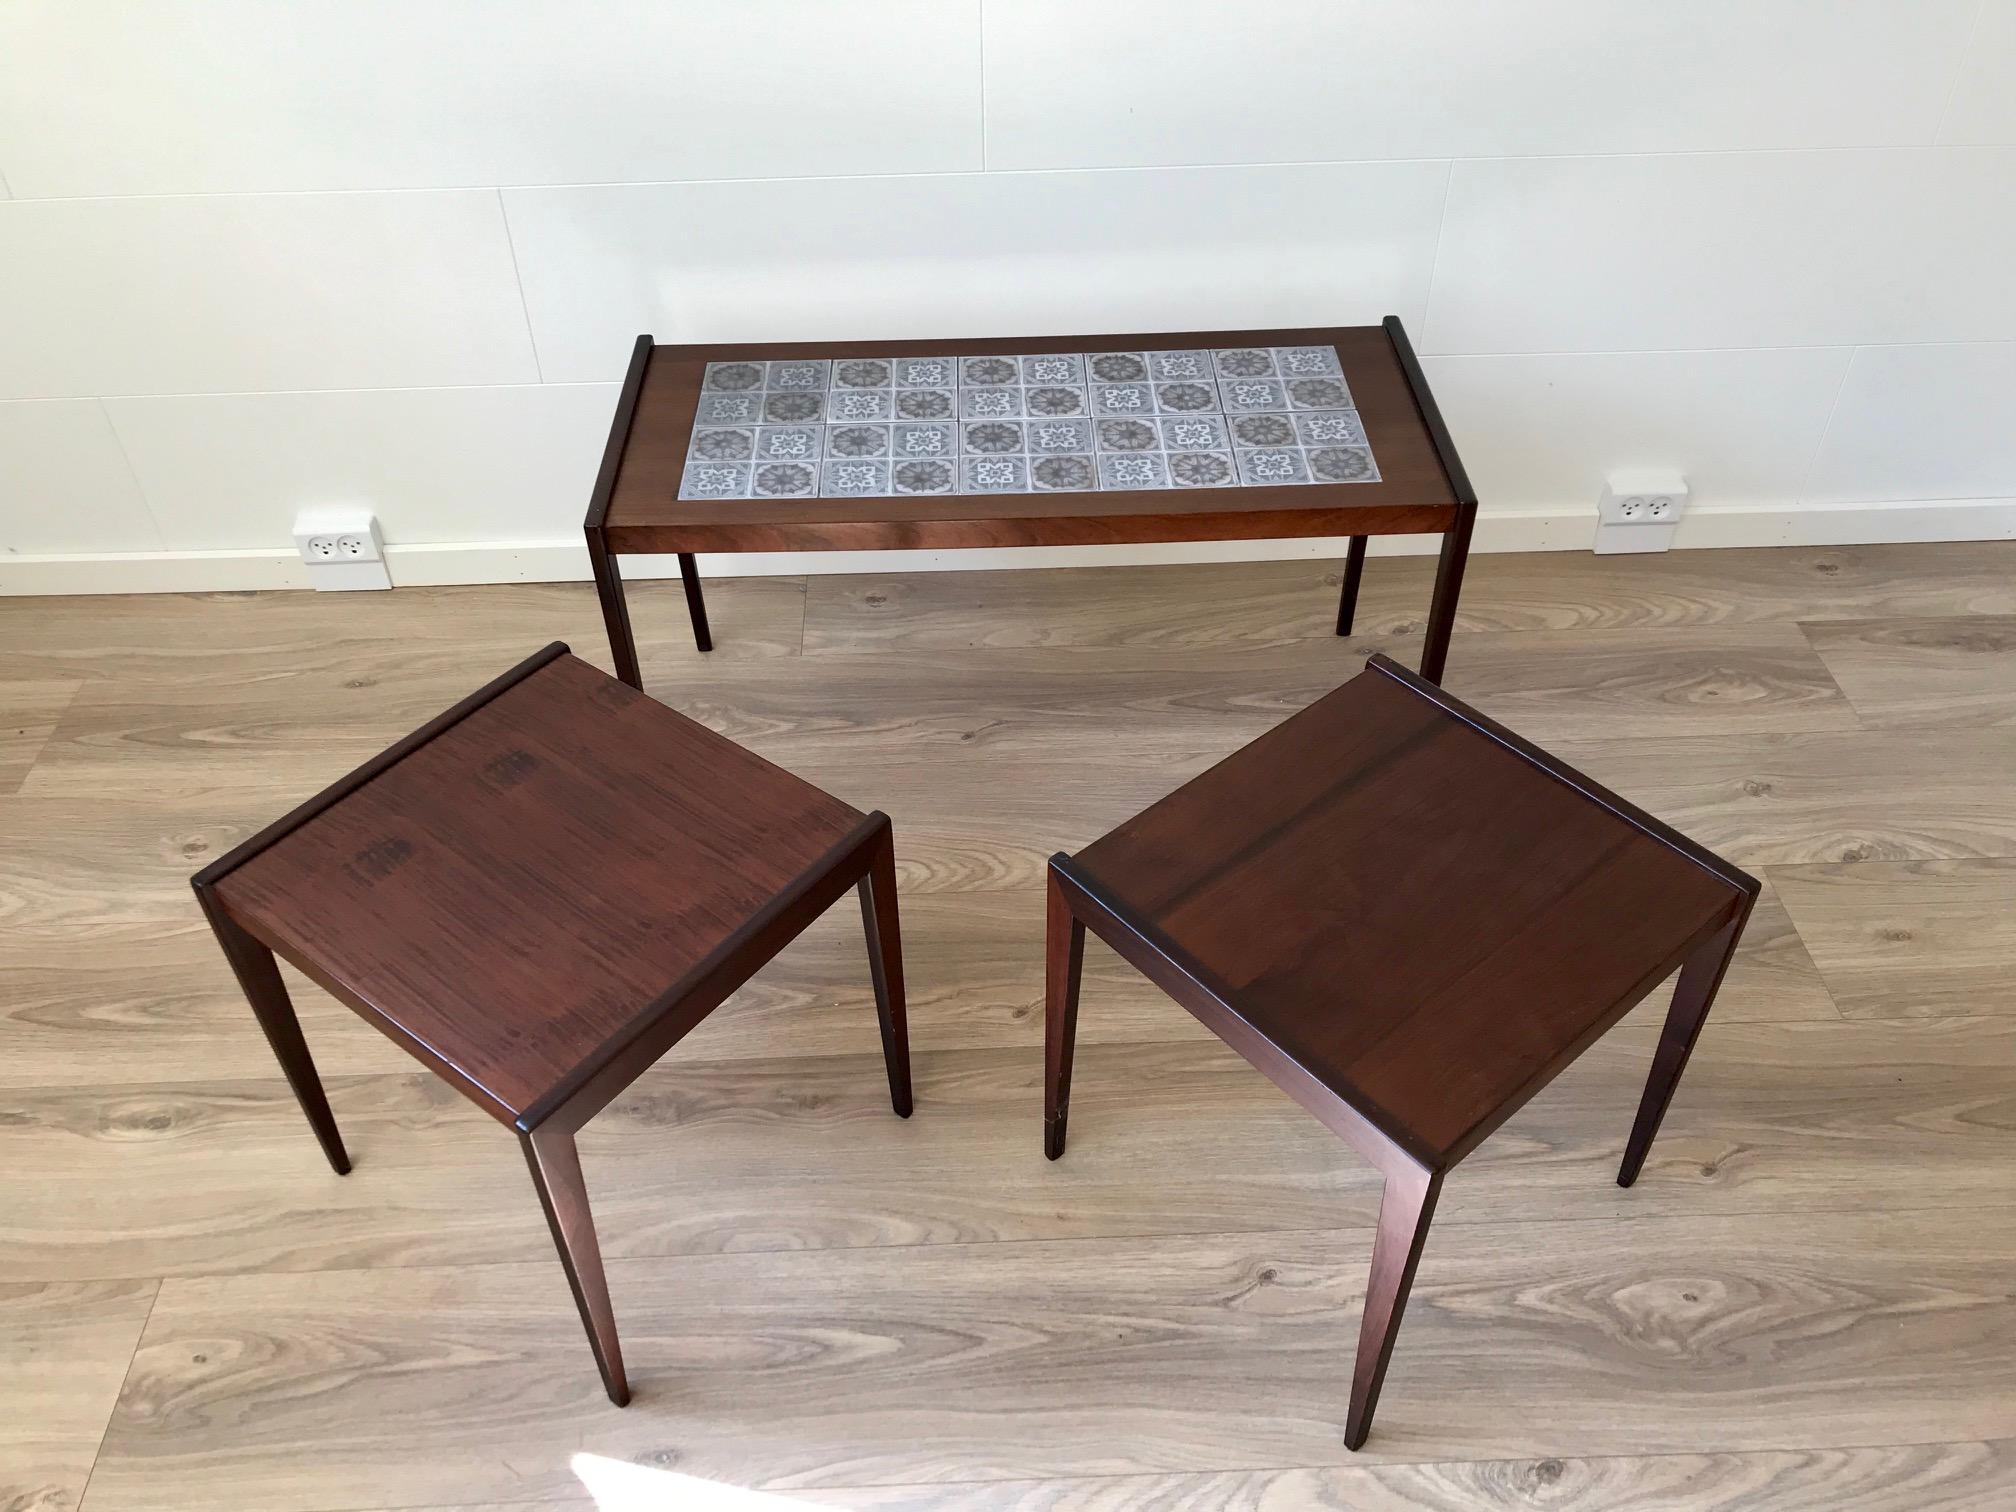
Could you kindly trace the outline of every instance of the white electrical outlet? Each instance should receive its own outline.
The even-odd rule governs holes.
[[[1594,549],[1597,555],[1665,551],[1670,545],[1679,519],[1691,495],[1685,479],[1676,473],[1612,473],[1600,495]]]
[[[391,583],[384,557],[383,541],[375,515],[364,509],[314,508],[299,512],[292,532],[312,586],[324,590],[348,591],[391,588]]]

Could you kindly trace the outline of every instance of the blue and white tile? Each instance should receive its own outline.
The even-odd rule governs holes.
[[[822,466],[820,492],[825,497],[887,496],[891,490],[889,460],[882,458],[873,459],[843,458],[826,461]]]
[[[882,390],[893,386],[894,364],[886,358],[875,357],[841,358],[834,363],[831,372],[831,388],[836,391]]]
[[[1291,416],[1279,413],[1229,415],[1228,424],[1235,447],[1291,447],[1297,444],[1297,432]]]
[[[762,420],[764,395],[757,391],[744,392],[702,393],[698,403],[695,421],[699,424],[755,424]]]
[[[1164,414],[1205,414],[1219,412],[1221,405],[1217,384],[1207,380],[1179,380],[1154,384],[1154,396],[1157,409]]]
[[[826,443],[825,454],[828,459],[858,459],[889,456],[891,452],[891,426],[884,424],[847,424],[825,426]]]
[[[695,427],[689,446],[689,457],[705,461],[747,461],[755,456],[756,430],[750,427]]]
[[[1030,419],[1024,423],[1030,453],[1061,454],[1089,452],[1094,449],[1093,422],[1086,418],[1064,419]]]
[[[893,359],[894,385],[900,389],[951,389],[957,386],[957,361],[954,357],[942,355],[924,356],[899,356]]]
[[[1156,409],[1152,387],[1146,383],[1121,383],[1097,382],[1090,386],[1094,414],[1101,416],[1123,416],[1142,417],[1154,414]]]
[[[1237,485],[1237,473],[1231,454],[1225,450],[1170,453],[1166,460],[1173,485],[1179,487],[1222,487]]]
[[[1272,348],[1277,372],[1285,378],[1306,377],[1341,376],[1341,364],[1335,348],[1331,346]]]
[[[1323,411],[1303,411],[1295,413],[1292,418],[1297,437],[1305,447],[1340,444],[1349,445],[1366,445],[1366,436],[1360,417],[1355,410],[1342,409]]]
[[[1082,453],[1038,456],[1032,459],[1030,465],[1031,484],[1035,491],[1082,492],[1097,490],[1098,476],[1093,457]]]
[[[816,461],[821,457],[824,443],[824,427],[798,426],[780,427],[764,426],[757,429],[754,457],[759,461]]]
[[[892,466],[892,491],[898,495],[937,495],[958,493],[959,471],[957,461],[949,458],[913,458],[899,458]]]
[[[964,423],[960,440],[961,454],[968,456],[1022,453],[1027,448],[1023,423],[1016,420],[981,420]]]
[[[931,388],[906,388],[898,386],[893,396],[894,414],[898,420],[919,421],[939,421],[953,419],[957,413],[957,396],[955,390]]]
[[[826,411],[826,395],[822,392],[785,391],[766,393],[763,398],[763,419],[767,424],[807,424],[824,422]]]
[[[1242,482],[1250,486],[1265,486],[1306,483],[1311,480],[1301,451],[1297,448],[1243,449],[1236,454]]]
[[[685,499],[739,498],[748,496],[752,466],[748,463],[688,463],[682,477],[679,497]]]
[[[1369,448],[1358,446],[1326,446],[1312,449],[1305,453],[1305,463],[1313,480],[1320,482],[1378,482],[1379,476]]]
[[[1233,377],[1221,379],[1219,388],[1225,411],[1229,414],[1285,410],[1289,402],[1283,385],[1278,379]]]
[[[1274,377],[1276,372],[1272,348],[1233,348],[1215,350],[1212,355],[1218,377],[1225,379],[1248,379]]]
[[[1016,387],[983,387],[960,390],[961,417],[973,419],[998,419],[1019,417],[1023,412],[1023,391]]]
[[[964,387],[981,387],[996,388],[1006,385],[1016,385],[1019,381],[1019,364],[1013,355],[970,356],[961,360],[959,374],[959,386]]]
[[[855,421],[885,421],[893,418],[893,398],[889,389],[869,389],[857,390],[836,388],[827,394],[827,412],[829,422],[836,423]]]
[[[1170,487],[1169,476],[1165,459],[1161,453],[1149,452],[1129,455],[1105,453],[1098,458],[1101,488],[1114,490],[1157,489]]]
[[[1023,393],[1024,411],[1032,417],[1056,418],[1078,416],[1089,413],[1087,391],[1084,387],[1058,384],[1046,384],[1024,388]]]
[[[767,364],[766,388],[775,391],[823,392],[829,385],[831,363],[827,361],[814,359],[773,360]]]
[[[1154,419],[1131,417],[1115,417],[1096,421],[1097,450],[1103,453],[1133,453],[1157,450],[1160,446],[1159,433]]]
[[[1082,385],[1086,380],[1083,359],[1079,354],[1033,354],[1021,358],[1022,381],[1029,385]]]
[[[1019,456],[969,456],[962,459],[962,492],[973,493],[1027,492],[1029,487],[1027,458]]]
[[[1183,415],[1179,416],[1164,416],[1159,423],[1164,446],[1170,451],[1224,451],[1229,445],[1226,419],[1218,415]]]
[[[1216,374],[1211,351],[1193,349],[1157,351],[1145,354],[1151,378],[1156,381],[1210,380]]]
[[[1106,352],[1085,354],[1085,362],[1090,381],[1101,383],[1139,383],[1148,381],[1149,371],[1143,354],[1128,352]]]
[[[704,369],[702,391],[738,393],[763,390],[765,384],[765,365],[759,362],[730,361],[708,363]]]
[[[952,422],[898,423],[892,427],[891,455],[898,459],[952,458],[958,454],[958,426]]]
[[[1353,399],[1343,379],[1334,377],[1302,377],[1289,379],[1284,383],[1290,405],[1297,410],[1335,410],[1353,407]]]
[[[754,464],[751,482],[751,494],[756,497],[816,497],[819,481],[818,464],[814,462],[780,461],[759,461]]]

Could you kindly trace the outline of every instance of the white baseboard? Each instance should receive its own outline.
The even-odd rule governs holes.
[[[1678,549],[2016,539],[2016,497],[1839,505],[1752,506],[1696,509],[1683,518],[1674,541]],[[704,576],[879,573],[1229,561],[1325,559],[1344,555],[1344,541],[1335,539],[931,551],[711,554],[700,559]],[[292,550],[258,550],[0,555],[0,596],[221,591],[308,588],[306,569]],[[395,586],[579,580],[589,576],[585,550],[578,536],[547,540],[386,545]],[[1593,539],[1595,511],[1585,509],[1488,511],[1479,517],[1474,547],[1477,552],[1587,551]],[[1438,548],[1435,536],[1375,537],[1373,554],[1428,555]],[[640,579],[677,575],[673,556],[623,557],[625,577]]]

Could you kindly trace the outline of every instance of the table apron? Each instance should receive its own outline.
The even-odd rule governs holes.
[[[616,553],[726,553],[764,551],[883,550],[1132,544],[1441,533],[1454,523],[1457,511],[1453,505],[1399,505],[1391,506],[1343,506],[1332,509],[1240,512],[1226,515],[1046,516],[922,519],[759,521],[604,526],[604,537]]]

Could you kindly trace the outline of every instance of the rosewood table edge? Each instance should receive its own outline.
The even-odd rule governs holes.
[[[1367,656],[1366,670],[1379,672],[1558,782],[1563,784],[1702,869],[1727,886],[1754,899],[1762,889],[1760,881],[1639,807],[1433,683],[1406,668],[1381,651]]]
[[[191,884],[196,890],[212,889],[235,869],[357,791],[454,725],[571,650],[567,642],[553,641],[343,776],[300,805],[212,861],[192,876]],[[242,926],[246,922],[236,909],[227,909]]]
[[[649,1037],[684,1000],[695,995],[733,962],[749,944],[835,877],[843,878],[821,911],[864,875],[873,846],[886,837],[893,843],[893,824],[886,813],[873,809],[831,847],[642,1008],[624,1030],[596,1047],[509,1121],[522,1133],[529,1133],[560,1114],[579,1111],[571,1106],[591,1092],[598,1078]],[[655,1052],[653,1059],[667,1052],[718,1004],[718,997]],[[576,1129],[619,1092],[627,1080],[579,1117],[567,1119]],[[733,992],[765,962],[760,962],[720,996]],[[857,858],[863,860],[857,874],[850,869]]]
[[[1589,1028],[1566,1045],[1561,1053],[1451,1142],[1444,1157],[1445,1167],[1454,1168],[1541,1092],[1686,963],[1695,950],[1728,924],[1733,914],[1748,914],[1752,898],[1735,893],[1726,908],[1717,911],[1676,949],[1663,958],[1660,965],[1648,971],[1595,1020]]]
[[[1399,317],[1389,315],[1374,323],[1310,325],[1217,330],[1042,333],[921,338],[902,336],[868,336],[822,341],[742,342],[723,341],[656,344],[654,349],[678,361],[832,360],[855,355],[922,356],[986,355],[989,348],[1021,354],[1019,344],[1027,344],[1029,356],[1051,352],[1161,350],[1146,343],[1171,339],[1231,338],[1229,345],[1312,345],[1343,332],[1368,333],[1378,331]],[[1268,337],[1289,339],[1263,342]]]
[[[593,488],[583,528],[592,535],[603,526],[629,443],[645,377],[655,352],[652,335],[645,333],[636,338]]]
[[[418,1061],[422,1066],[499,1122],[511,1127],[516,1113],[509,1100],[491,1089],[456,1060],[375,1006],[366,998],[306,957],[306,953],[262,924],[226,909],[227,914],[240,928]],[[221,904],[222,900],[212,893],[208,896]]]
[[[1388,314],[1381,322],[1400,366],[1409,391],[1451,490],[1457,512],[1477,509],[1477,497],[1400,317]]]
[[[1230,517],[1186,514],[1048,515],[987,515],[917,519],[612,524],[600,527],[610,550],[618,554],[907,549],[952,549],[1018,546],[1176,543],[1180,542],[1342,538],[1351,536],[1432,534],[1452,528],[1460,506],[1439,504],[1328,505],[1309,509],[1255,511]],[[1193,520],[1226,519],[1224,529],[1137,528],[1142,520]],[[745,544],[752,533],[767,537],[759,547]]]
[[[1229,1022],[1235,1023],[1259,1042],[1279,1048],[1269,1036],[1236,1008],[1230,988],[1158,929],[1118,904],[1065,852],[1053,853],[1048,866],[1064,883],[1067,894],[1074,892],[1192,983]],[[1437,1155],[1397,1118],[1353,1084],[1346,1092],[1330,1086],[1282,1050],[1282,1060],[1296,1069],[1308,1083],[1345,1108],[1388,1148],[1369,1148],[1343,1131],[1331,1127],[1369,1161],[1384,1170],[1390,1152],[1429,1172],[1446,1169],[1452,1163]],[[1208,1027],[1278,1087],[1300,1102],[1293,1089],[1224,1035],[1219,1026],[1205,1022]],[[1092,918],[1080,920],[1119,951]],[[1177,1002],[1200,1018],[1190,1004]]]

